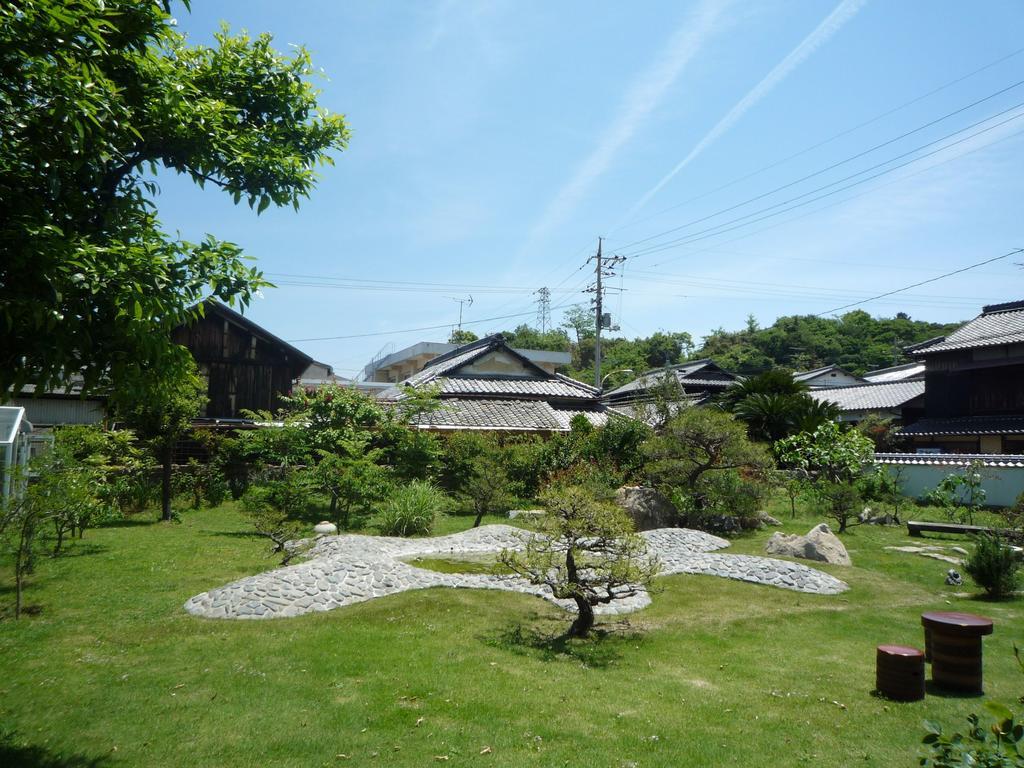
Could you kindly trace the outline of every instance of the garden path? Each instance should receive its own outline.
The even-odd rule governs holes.
[[[442,537],[410,539],[359,535],[323,536],[314,543],[305,562],[245,578],[190,598],[184,608],[193,615],[212,618],[257,619],[287,617],[328,610],[413,589],[439,587],[497,589],[538,596],[569,610],[576,610],[573,602],[554,598],[549,589],[510,575],[442,573],[414,567],[401,559],[428,555],[453,557],[499,552],[503,549],[522,549],[530,532],[505,525],[489,525]],[[661,575],[681,573],[711,575],[817,594],[837,594],[849,588],[843,581],[801,564],[773,558],[716,553],[729,545],[726,540],[702,532],[685,529],[660,529],[641,533],[661,564]],[[621,614],[638,610],[650,604],[650,596],[643,590],[595,609],[598,614]]]

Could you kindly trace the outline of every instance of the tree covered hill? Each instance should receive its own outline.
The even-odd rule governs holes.
[[[891,318],[875,318],[866,312],[857,309],[838,318],[824,318],[811,315],[780,316],[771,327],[759,328],[752,317],[744,330],[732,332],[718,329],[704,338],[702,347],[694,353],[695,357],[710,357],[726,369],[745,374],[777,366],[798,370],[806,370],[830,364],[838,364],[855,374],[910,361],[901,348],[927,339],[948,334],[963,323],[959,322],[945,324],[914,320],[902,312]]]
[[[761,328],[751,315],[744,329],[736,331],[714,330],[697,346],[686,331],[659,331],[647,337],[630,338],[607,335],[602,338],[602,370],[608,373],[628,368],[638,374],[657,367],[708,357],[726,369],[743,374],[750,374],[776,367],[807,370],[835,363],[856,374],[910,361],[903,347],[952,332],[963,322],[939,323],[914,320],[901,311],[891,318],[878,318],[858,309],[836,318],[824,318],[812,315],[795,315],[780,317],[769,327]],[[514,347],[568,351],[572,353],[572,362],[564,372],[580,380],[589,382],[593,379],[594,335],[592,315],[581,306],[567,311],[561,327],[543,333],[524,324],[503,334]],[[460,343],[471,341],[477,336],[470,331],[458,331],[450,341]],[[625,376],[607,383],[613,387],[624,382]]]

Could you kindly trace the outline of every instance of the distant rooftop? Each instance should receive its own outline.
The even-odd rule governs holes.
[[[924,346],[923,344],[910,349],[911,354],[921,357],[941,352],[1024,343],[1024,300],[984,306],[982,314],[946,336]]]
[[[906,380],[923,377],[925,372],[925,365],[920,362],[912,362],[904,364],[870,371],[864,374],[863,378],[870,383],[880,383]]]
[[[434,360],[443,358],[458,349],[465,349],[468,345],[459,345],[436,342],[421,342],[391,353],[380,359],[375,359],[363,367],[363,379],[372,382],[377,371],[403,366],[420,359],[420,364],[416,366],[418,371]],[[527,349],[514,350],[533,362],[553,370],[561,366],[568,365],[572,360],[569,352]],[[417,371],[402,371],[399,381]]]

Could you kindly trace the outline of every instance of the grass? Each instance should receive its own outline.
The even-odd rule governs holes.
[[[844,537],[855,567],[822,567],[852,585],[843,596],[819,597],[707,577],[675,576],[660,579],[652,607],[625,620],[600,622],[600,634],[590,641],[565,641],[566,615],[541,600],[502,592],[436,589],[410,592],[318,615],[266,622],[206,621],[186,615],[180,606],[191,595],[276,565],[232,504],[184,514],[181,524],[137,522],[90,531],[68,556],[42,563],[25,596],[40,612],[19,621],[0,619],[0,721],[9,734],[0,749],[0,764],[31,766],[421,766],[436,763],[490,766],[838,766],[915,765],[924,718],[958,727],[983,701],[933,693],[920,703],[900,704],[873,697],[875,644],[886,642],[922,645],[921,611],[958,608],[994,617],[996,633],[984,641],[987,696],[1012,705],[1024,690],[1024,680],[1012,656],[1012,642],[1024,643],[1022,601],[989,602],[943,584],[946,563],[885,550],[884,546],[922,542],[897,529],[860,526]],[[769,530],[735,540],[733,552],[760,553]],[[805,532],[817,520],[781,515],[785,530]],[[471,517],[440,520],[437,534],[469,526]],[[1,568],[3,605],[12,603],[7,570]]]

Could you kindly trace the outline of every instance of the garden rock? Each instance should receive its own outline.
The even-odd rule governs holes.
[[[862,512],[858,515],[858,521],[863,524],[880,525],[891,525],[894,521],[893,516],[889,514],[875,515],[874,511],[869,507],[865,507]]]
[[[964,583],[961,574],[954,569],[949,569],[946,574],[945,583],[946,585],[955,586],[960,586]]]
[[[546,512],[542,509],[530,509],[528,510],[509,510],[506,516],[510,519],[515,519],[521,517],[525,519],[536,519],[544,516]]]
[[[314,527],[314,533],[319,536],[324,535],[336,535],[338,531],[336,525],[328,521],[322,521]]]
[[[678,514],[675,508],[665,496],[653,488],[642,486],[625,486],[618,489],[616,496],[616,501],[629,515],[638,531],[652,530],[671,526],[678,519]]]
[[[786,534],[780,532],[774,533],[766,544],[766,551],[771,554],[807,559],[838,565],[851,566],[852,562],[844,545],[831,531],[827,524],[823,523],[812,529],[805,536]]]
[[[763,526],[781,526],[782,522],[767,513],[763,511],[758,511],[755,515],[755,519]]]

